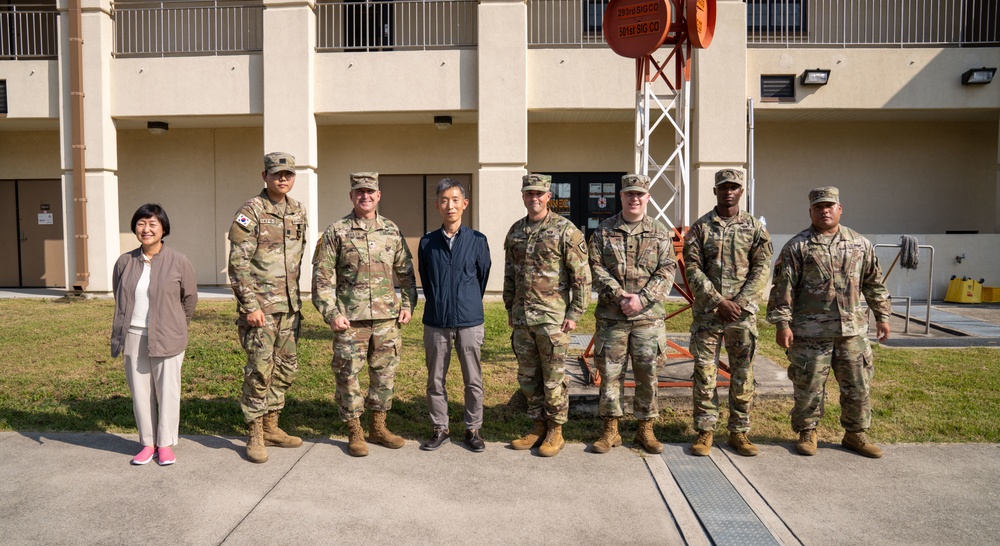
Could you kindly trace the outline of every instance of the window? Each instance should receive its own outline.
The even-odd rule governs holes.
[[[4,116],[8,113],[7,102],[7,89],[6,80],[0,80],[0,116]]]
[[[583,0],[585,8],[584,13],[585,19],[584,24],[585,31],[595,33],[602,33],[603,29],[603,15],[610,0]]]
[[[789,101],[794,100],[794,87],[795,75],[761,75],[761,97],[762,101]]]
[[[805,7],[802,0],[746,0],[748,31],[754,33],[801,33],[805,26]]]

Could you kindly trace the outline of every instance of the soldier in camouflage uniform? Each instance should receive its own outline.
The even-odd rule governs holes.
[[[785,348],[790,362],[788,373],[794,387],[794,404],[791,414],[792,429],[800,434],[795,450],[804,455],[815,455],[817,447],[816,425],[823,414],[826,383],[831,367],[840,389],[841,423],[846,432],[841,445],[868,457],[879,458],[883,452],[866,438],[866,432],[871,422],[870,382],[874,373],[871,350],[867,336],[868,326],[867,312],[861,305],[861,295],[875,315],[878,340],[888,339],[890,332],[888,319],[892,311],[888,293],[881,281],[882,273],[871,242],[854,231],[839,224],[842,211],[838,188],[822,187],[809,192],[811,227],[797,234],[784,246],[775,265],[773,283],[767,310],[767,320],[777,326],[776,339],[779,346]]]
[[[347,424],[349,435],[349,453],[359,458],[368,454],[360,418],[366,408],[374,412],[368,440],[393,449],[402,448],[404,440],[385,428],[386,413],[392,405],[395,370],[399,363],[401,350],[400,326],[409,322],[417,299],[414,270],[410,253],[399,228],[391,221],[376,212],[381,195],[377,172],[351,173],[350,198],[354,206],[351,213],[330,225],[317,243],[313,259],[312,302],[333,331],[333,356],[331,366],[336,378],[335,398],[341,419]],[[368,395],[363,397],[357,377],[366,363],[369,370]],[[401,300],[394,287],[394,276],[398,281],[401,291]]]
[[[568,381],[565,375],[565,361],[572,331],[589,303],[591,279],[584,236],[569,220],[548,210],[551,176],[530,173],[523,177],[521,192],[527,216],[513,224],[505,238],[505,265],[503,298],[512,332],[512,346],[518,361],[518,382],[528,402],[528,414],[536,423],[529,433],[511,443],[512,449],[523,450],[539,446],[539,454],[548,457],[558,454],[564,445],[561,429],[568,419]]]
[[[622,212],[602,222],[591,238],[589,252],[594,288],[598,295],[594,349],[596,364],[601,375],[599,415],[604,418],[604,433],[592,446],[594,453],[605,453],[622,443],[617,424],[623,415],[624,380],[628,359],[632,364],[636,385],[632,411],[640,424],[634,440],[650,453],[662,453],[663,447],[654,436],[653,423],[659,414],[657,402],[658,373],[666,351],[665,310],[662,303],[672,290],[676,264],[671,232],[665,225],[645,215],[649,196],[650,179],[644,175],[630,174],[622,177]]]
[[[246,202],[237,213],[229,233],[230,251],[228,268],[239,314],[237,322],[241,344],[248,355],[240,404],[249,428],[246,457],[257,464],[268,460],[265,446],[298,447],[303,443],[300,438],[287,435],[278,425],[278,417],[284,405],[286,392],[298,372],[296,346],[301,319],[299,285],[300,266],[306,239],[307,220],[305,211],[298,202],[287,195],[295,183],[295,158],[287,153],[276,152],[265,155],[262,176],[266,185],[259,195]]]
[[[759,452],[747,437],[750,427],[750,412],[754,396],[753,362],[758,334],[756,315],[764,288],[773,251],[769,235],[763,225],[750,214],[740,211],[739,203],[743,194],[744,172],[736,169],[722,169],[716,173],[713,191],[718,199],[716,207],[696,221],[685,238],[683,254],[687,281],[694,297],[690,347],[694,360],[693,391],[693,422],[698,435],[691,448],[692,455],[708,456],[713,440],[713,433],[719,414],[717,389],[717,364],[722,344],[726,349],[731,377],[729,391],[728,444],[743,456],[754,456]]]

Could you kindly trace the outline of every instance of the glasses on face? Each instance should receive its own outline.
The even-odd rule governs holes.
[[[287,171],[280,171],[271,175],[275,180],[279,180],[283,179],[290,180],[295,178],[295,173]]]

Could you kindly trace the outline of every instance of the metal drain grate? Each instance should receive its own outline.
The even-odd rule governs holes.
[[[694,457],[685,453],[683,446],[665,445],[662,456],[667,466],[713,543],[720,546],[729,545],[751,546],[756,545],[781,545],[774,537],[715,464],[710,457]]]

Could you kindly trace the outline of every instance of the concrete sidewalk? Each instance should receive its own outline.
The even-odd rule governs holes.
[[[571,444],[558,456],[549,460],[491,442],[484,454],[471,453],[458,441],[433,452],[422,452],[413,440],[397,451],[371,445],[371,456],[359,459],[348,457],[343,439],[308,441],[301,449],[269,449],[271,461],[259,466],[244,461],[242,439],[186,435],[176,449],[177,465],[130,467],[128,459],[138,451],[137,435],[2,432],[0,436],[0,538],[2,544],[109,544],[155,542],[190,544],[350,543],[453,544],[580,543],[668,544],[747,544],[736,534],[707,536],[705,529],[722,530],[730,524],[710,509],[712,502],[693,489],[679,487],[687,465],[715,472],[767,531],[771,544],[995,544],[1000,531],[1000,446],[983,444],[941,445],[886,445],[884,459],[871,460],[823,443],[817,457],[796,456],[791,445],[763,445],[757,458],[742,458],[726,448],[714,448],[712,458],[689,457],[684,445],[668,445],[664,456],[643,455],[625,446],[605,455],[590,454],[583,444]]]

